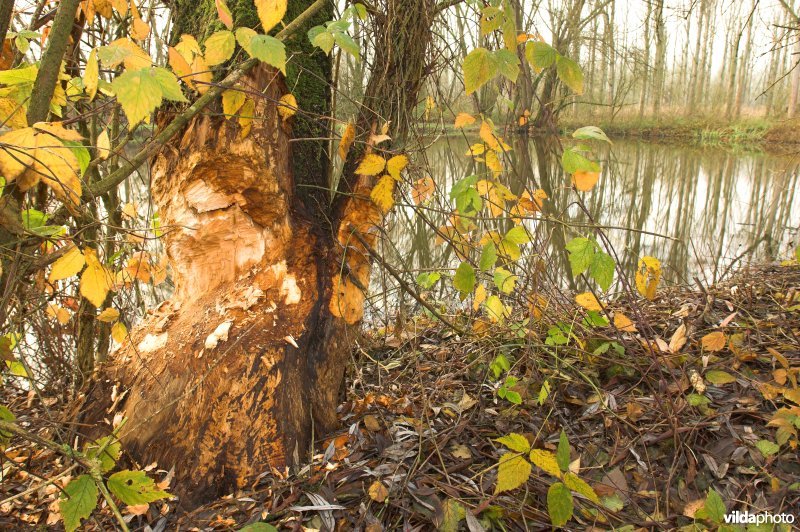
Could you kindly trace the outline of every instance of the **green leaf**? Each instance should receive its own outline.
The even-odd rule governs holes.
[[[418,275],[416,279],[416,283],[421,287],[426,290],[430,289],[441,277],[441,274],[438,272],[423,272]]]
[[[38,67],[34,65],[24,66],[9,70],[0,71],[0,84],[9,85],[15,85],[33,83],[37,77],[38,71]]]
[[[278,532],[278,529],[273,526],[273,525],[261,522],[249,524],[240,529],[239,528],[239,532]]]
[[[525,49],[525,54],[529,63],[537,73],[551,66],[555,62],[558,55],[557,51],[551,46],[545,43],[538,41],[527,41]]]
[[[496,57],[486,49],[479,47],[470,52],[464,59],[463,64],[464,79],[466,94],[469,95],[477,90],[496,75],[498,70],[498,66]]]
[[[562,155],[562,167],[567,173],[572,174],[579,171],[590,172],[599,172],[600,168],[599,164],[586,158],[572,149],[566,149]]]
[[[710,399],[706,396],[692,393],[687,396],[687,400],[690,405],[695,407],[702,406],[706,405],[710,403]]]
[[[482,10],[480,22],[480,31],[482,37],[487,35],[500,28],[505,18],[503,10],[494,6],[485,6]]]
[[[113,469],[121,453],[121,443],[118,441],[112,441],[106,445],[109,440],[117,440],[112,436],[106,436],[90,444],[87,444],[84,451],[87,457],[91,459],[99,459],[100,463],[100,468],[102,472],[107,472]],[[98,454],[100,449],[105,446],[101,455]]]
[[[515,83],[518,77],[520,70],[520,61],[517,55],[513,52],[504,48],[494,52],[494,56],[498,72],[502,75],[507,78],[513,83]]]
[[[520,245],[530,242],[530,239],[527,232],[524,227],[520,226],[516,226],[508,231],[504,236],[504,240]]]
[[[0,420],[13,423],[16,419],[15,415],[4,405],[0,405]],[[0,431],[0,450],[4,450],[7,446],[11,439],[13,433],[6,431]]]
[[[462,299],[467,295],[473,291],[476,280],[474,268],[467,262],[462,262],[457,268],[453,280],[453,286],[460,292]]]
[[[710,370],[706,372],[705,377],[707,380],[716,386],[720,386],[732,383],[736,381],[734,376],[724,371],[720,370]]]
[[[569,260],[573,277],[585,272],[593,262],[596,251],[596,242],[584,237],[576,237],[566,244],[566,248],[569,254]]]
[[[309,40],[312,45],[318,47],[328,55],[329,55],[333,48],[335,43],[333,35],[328,31],[326,30],[324,26],[319,25],[311,28],[307,34]]]
[[[609,325],[609,321],[599,312],[594,310],[587,310],[583,323],[590,327],[605,327]],[[607,342],[606,342],[593,351],[595,354],[599,354],[607,352],[611,345]]]
[[[65,488],[61,496],[60,505],[60,512],[64,521],[64,525],[67,532],[72,532],[78,528],[82,519],[88,518],[97,505],[98,491],[97,487],[93,479],[88,475],[81,475],[70,482]]]
[[[78,161],[81,175],[82,177],[91,160],[91,156],[87,148],[82,144],[80,142],[67,140],[60,141],[66,146],[70,148]]]
[[[512,453],[507,453],[500,457],[498,471],[497,482],[495,494],[515,489],[524,484],[529,478],[531,471],[531,464],[522,456]]]
[[[360,50],[358,45],[348,34],[341,32],[333,32],[332,34],[335,42],[342,50],[348,53],[357,59],[359,59],[360,55]]]
[[[569,521],[573,514],[574,507],[573,498],[568,487],[560,482],[556,482],[548,489],[547,500],[548,511],[552,524],[557,527],[565,525]]]
[[[604,291],[608,290],[612,284],[616,265],[614,259],[608,254],[599,250],[595,255],[590,265],[589,270],[590,275],[594,278],[600,288]]]
[[[113,474],[108,479],[107,484],[112,493],[126,504],[131,505],[143,504],[153,502],[165,498],[172,497],[169,493],[159,489],[155,484],[153,479],[149,478],[144,471],[137,471],[125,470]]]
[[[266,35],[256,35],[250,40],[250,45],[252,52],[252,56],[278,69],[285,75],[286,71],[286,52],[284,43],[273,37]]]
[[[777,454],[780,450],[780,446],[770,441],[762,439],[755,444],[758,449],[765,458]]]
[[[559,439],[559,443],[557,448],[556,457],[558,465],[561,471],[564,472],[568,471],[570,460],[570,447],[567,436],[562,428]]]
[[[186,102],[187,100],[183,94],[177,78],[172,72],[164,68],[156,67],[151,70],[151,74],[155,79],[160,87],[162,96],[168,100],[180,102]]]
[[[459,524],[466,516],[466,511],[462,504],[456,500],[451,498],[448,498],[443,505],[443,511],[442,520],[438,527],[438,532],[457,532],[459,528]]]
[[[566,472],[564,476],[564,482],[567,487],[573,491],[582,495],[593,502],[599,503],[600,501],[598,496],[592,487],[587,483],[576,475],[570,472]]]
[[[129,123],[129,129],[133,129],[137,124],[149,116],[160,104],[162,100],[162,91],[158,80],[152,74],[152,69],[146,68],[136,71],[127,71],[115,78],[111,84],[112,89],[121,105]]]
[[[33,231],[45,225],[49,217],[47,214],[35,209],[26,209],[21,212],[22,226],[29,231]]]
[[[521,395],[517,392],[512,390],[500,388],[505,391],[504,392],[502,397],[508,401],[513,404],[518,405],[522,404],[522,399]]]
[[[611,140],[607,136],[598,126],[586,126],[578,129],[572,133],[573,138],[584,140],[600,140],[612,144]]]
[[[494,243],[490,241],[483,246],[481,254],[479,261],[479,266],[482,271],[487,271],[493,268],[497,260],[497,251],[496,247]]]
[[[502,444],[512,450],[521,453],[528,453],[530,450],[530,444],[525,436],[517,433],[511,433],[494,440]]]
[[[502,293],[509,294],[514,290],[516,281],[519,278],[504,268],[498,267],[494,273],[493,279],[496,286]]]
[[[556,62],[557,73],[562,82],[574,92],[579,95],[582,95],[584,89],[583,84],[583,74],[579,65],[574,61],[568,58],[559,55]]]
[[[239,44],[248,54],[248,55],[253,56],[252,48],[251,46],[252,38],[258,34],[250,28],[242,27],[235,30],[235,34],[236,40]]]
[[[709,489],[707,497],[704,506],[703,505],[704,514],[707,518],[716,523],[722,523],[726,512],[726,508],[724,502],[719,494],[713,489]]]

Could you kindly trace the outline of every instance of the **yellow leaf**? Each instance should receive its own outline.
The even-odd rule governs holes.
[[[599,179],[600,174],[598,172],[578,171],[573,174],[573,181],[577,190],[583,192],[590,191],[596,184]]]
[[[631,319],[619,312],[614,314],[614,326],[618,329],[625,332],[635,332],[636,328]]]
[[[133,21],[131,32],[131,34],[135,40],[142,41],[148,38],[150,27],[143,21],[133,0],[130,0],[130,9]]]
[[[497,154],[494,150],[487,151],[485,156],[485,160],[487,167],[492,172],[495,177],[499,176],[503,171],[502,164]]]
[[[346,126],[339,143],[338,152],[340,159],[344,161],[355,138],[355,127],[352,122],[348,122],[347,126]]]
[[[563,483],[570,489],[582,495],[588,499],[596,503],[600,502],[599,498],[593,488],[583,480],[576,475],[568,472],[564,476]]]
[[[371,176],[377,175],[385,169],[386,160],[378,154],[366,154],[356,170],[356,174]]]
[[[176,75],[183,80],[185,84],[191,81],[183,78],[191,76],[192,71],[191,67],[183,55],[174,47],[169,47],[168,50],[169,64]]]
[[[109,63],[103,63],[109,67],[116,67],[121,61],[127,69],[133,71],[149,67],[152,65],[152,60],[148,54],[132,40],[128,37],[124,37],[111,42],[108,46],[111,48],[118,48],[121,53],[117,54],[117,59]]]
[[[234,35],[231,31],[224,30],[216,32],[206,39],[204,46],[205,51],[204,58],[208,66],[214,66],[222,63],[228,60],[232,55],[235,49],[236,41]]]
[[[635,278],[637,289],[643,296],[650,300],[655,298],[656,292],[661,276],[661,265],[659,260],[650,256],[645,256],[639,260]]]
[[[108,132],[107,130],[103,130],[103,132],[98,136],[97,143],[97,155],[101,160],[105,160],[110,154],[111,148],[111,144]]]
[[[529,478],[531,471],[531,465],[524,457],[512,452],[509,452],[500,457],[498,469],[497,482],[495,494],[515,489],[524,484]]]
[[[677,353],[686,344],[687,340],[687,332],[685,324],[681,324],[676,330],[670,339],[669,348],[672,353]]]
[[[111,331],[111,336],[113,340],[119,344],[122,344],[126,338],[128,334],[127,328],[123,323],[118,321],[112,326]]]
[[[239,113],[239,124],[242,129],[240,134],[240,138],[244,139],[250,132],[255,111],[255,102],[248,97],[242,106]]]
[[[487,312],[487,315],[492,322],[502,322],[510,313],[509,308],[495,295],[493,295],[488,297],[485,303],[485,307]]]
[[[99,80],[99,67],[96,49],[92,49],[86,63],[84,77],[84,84],[88,97],[90,102],[95,98],[97,92]]]
[[[715,331],[706,335],[701,340],[701,344],[704,351],[715,352],[722,350],[725,346],[727,341],[725,334],[719,331]]]
[[[386,170],[391,177],[395,179],[395,181],[400,181],[400,174],[405,167],[406,167],[408,163],[408,159],[406,155],[396,155],[389,159],[386,165]]]
[[[35,152],[36,142],[36,131],[32,128],[28,127],[6,133],[0,137],[0,141],[4,146],[0,154],[0,173],[5,177],[7,184],[20,177],[29,165],[32,165],[34,160],[32,156]]]
[[[475,290],[474,298],[472,307],[474,311],[477,311],[480,307],[482,303],[486,300],[487,296],[487,292],[483,284],[479,284]]]
[[[113,277],[106,267],[100,263],[94,250],[90,248],[84,248],[84,255],[86,262],[86,268],[81,277],[80,286],[80,293],[96,307],[101,307],[113,285]]]
[[[56,320],[63,325],[69,322],[71,315],[66,309],[54,303],[50,303],[47,307],[46,312],[48,316]]]
[[[99,321],[109,323],[116,321],[119,318],[120,314],[118,310],[112,307],[107,307],[109,308],[104,309],[101,313],[97,315],[96,319]]]
[[[470,155],[474,157],[480,156],[485,152],[486,148],[483,143],[476,143],[469,147],[465,155]]]
[[[456,117],[454,123],[454,128],[462,128],[472,124],[477,120],[473,116],[467,113],[459,113]]]
[[[266,34],[278,24],[283,18],[286,12],[287,6],[287,0],[255,0],[257,12],[262,25],[262,31]]]
[[[501,151],[502,149],[498,140],[494,133],[493,127],[487,122],[483,121],[480,128],[479,133],[480,137],[484,142],[488,146],[493,150],[497,151]]]
[[[390,175],[384,175],[376,184],[373,188],[370,194],[370,197],[375,204],[385,213],[389,211],[394,204],[393,192],[394,192],[395,181]]]
[[[121,209],[122,214],[129,219],[136,219],[138,215],[136,204],[130,202],[124,204]]]
[[[278,108],[278,112],[284,122],[290,118],[295,115],[298,108],[298,104],[294,95],[289,93],[282,96],[279,101]]]
[[[223,92],[222,96],[223,112],[227,117],[231,117],[235,115],[243,105],[246,99],[244,92],[235,89],[231,89]]]
[[[412,190],[412,201],[417,205],[426,201],[433,193],[435,189],[435,184],[433,180],[429,175],[416,181]]]
[[[230,10],[225,3],[224,0],[215,0],[215,3],[220,21],[230,30],[232,30],[234,25],[232,14]]]
[[[597,311],[601,311],[603,307],[601,303],[597,299],[593,293],[589,292],[585,292],[575,296],[575,300],[577,304],[587,310]]]
[[[371,499],[377,502],[382,503],[388,498],[389,492],[385,485],[379,480],[375,480],[370,486],[368,492]]]
[[[532,463],[547,473],[557,478],[561,478],[561,473],[556,456],[551,452],[540,449],[534,449],[530,451],[529,457]]]
[[[20,104],[14,100],[9,98],[0,98],[0,121],[5,125],[14,129],[24,128],[28,126],[25,113],[26,113],[25,106]]]
[[[211,82],[213,78],[212,74],[204,58],[200,55],[195,55],[191,68],[193,74],[190,78],[194,85],[196,90],[201,94],[205,94],[209,88]]]
[[[74,130],[65,129],[60,122],[39,122],[33,125],[34,129],[48,133],[60,139],[79,142],[84,139],[83,138],[80,133]]]
[[[186,34],[182,34],[178,43],[175,47],[175,49],[184,59],[188,65],[192,62],[195,55],[201,55],[201,50],[198,42],[192,35]]]
[[[73,245],[67,252],[54,262],[48,279],[51,283],[71,277],[79,273],[85,263],[84,257],[80,250]]]

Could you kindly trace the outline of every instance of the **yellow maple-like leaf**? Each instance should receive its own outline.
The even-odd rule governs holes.
[[[86,262],[86,268],[81,276],[80,285],[80,293],[96,307],[101,307],[113,285],[114,279],[112,275],[106,267],[100,263],[94,250],[90,248],[85,248],[83,252]]]
[[[394,200],[393,195],[394,191],[395,181],[390,175],[384,175],[376,184],[373,188],[370,194],[370,197],[375,204],[385,213],[389,211],[394,204]]]
[[[107,307],[109,308],[104,309],[101,313],[97,315],[96,320],[107,323],[111,323],[115,321],[119,318],[120,314],[118,310],[112,307]]]
[[[635,332],[636,328],[631,319],[625,315],[617,311],[614,316],[613,322],[615,327],[620,330],[624,332]]]
[[[495,177],[499,176],[502,172],[503,169],[502,164],[497,154],[494,150],[488,150],[485,155],[485,162],[490,171],[492,172]]]
[[[71,277],[80,272],[85,263],[85,259],[81,251],[75,246],[71,246],[61,257],[54,262],[48,279],[51,283]]]
[[[338,149],[338,153],[341,160],[345,160],[352,144],[355,138],[355,127],[352,122],[348,122],[347,126],[346,126],[339,143]]]
[[[386,165],[386,170],[389,175],[397,181],[400,181],[400,174],[405,167],[407,166],[408,162],[408,157],[405,155],[396,155],[389,159]]]
[[[222,96],[223,112],[227,117],[232,117],[241,109],[246,99],[245,93],[239,90],[231,89],[223,92]]]
[[[417,205],[426,201],[433,193],[435,189],[435,184],[433,180],[429,175],[416,181],[412,190],[412,201]]]
[[[74,130],[69,130],[63,127],[63,125],[59,122],[38,122],[32,126],[37,130],[48,133],[62,140],[66,140],[79,142],[83,139],[82,135],[78,132]]]
[[[701,344],[704,351],[715,352],[721,351],[726,346],[727,339],[724,333],[720,331],[715,331],[704,336],[701,340]]]
[[[498,468],[497,483],[495,490],[495,494],[515,489],[524,484],[529,478],[531,471],[531,465],[524,457],[512,452],[509,452],[500,457]]]
[[[477,120],[473,116],[467,113],[459,113],[456,117],[454,123],[454,128],[462,128],[472,124]]]
[[[561,478],[561,473],[556,456],[551,452],[540,449],[534,449],[530,451],[529,457],[532,463],[547,473],[557,478]]]
[[[68,323],[71,318],[71,315],[68,310],[54,303],[51,303],[47,305],[46,314],[50,317],[57,320],[62,325]]]
[[[477,157],[481,155],[486,151],[486,146],[482,143],[477,143],[470,146],[465,154],[469,156]]]
[[[487,122],[483,120],[479,131],[479,135],[483,142],[493,150],[501,152],[502,148],[498,139],[495,135],[493,127]]]
[[[262,32],[267,33],[277,25],[282,20],[285,15],[287,7],[287,0],[255,0],[257,13],[262,25]]]
[[[376,175],[383,171],[386,165],[386,160],[378,154],[366,154],[356,170],[356,174],[371,176]]]
[[[133,0],[130,0],[130,9],[133,21],[131,29],[131,34],[135,40],[141,41],[146,40],[150,32],[150,28],[148,24],[143,21]]]
[[[599,179],[599,172],[582,171],[578,171],[573,174],[573,182],[577,190],[583,192],[590,191],[595,186]]]
[[[595,296],[595,295],[590,292],[585,292],[575,296],[575,300],[577,304],[587,310],[598,311],[602,310],[602,305]]]
[[[0,98],[0,122],[13,129],[23,128],[27,127],[26,112],[25,106],[10,98]]]
[[[117,321],[111,328],[111,336],[113,340],[119,344],[122,344],[127,337],[128,333],[126,326],[121,322]]]
[[[104,62],[104,65],[110,67],[116,67],[121,61],[127,70],[135,71],[152,66],[152,60],[148,54],[131,39],[127,37],[123,37],[112,42],[107,46],[110,48],[117,48],[119,53],[114,55],[116,59],[109,63]]]
[[[196,55],[193,60],[191,68],[192,72],[191,80],[196,90],[201,94],[205,94],[209,88],[213,77],[205,60],[202,55]]]
[[[242,129],[240,134],[240,138],[244,139],[250,132],[255,111],[255,104],[254,100],[247,98],[245,102],[242,106],[239,113],[239,124]]]
[[[278,112],[284,122],[296,114],[298,106],[295,96],[291,93],[287,93],[280,98],[278,106]]]
[[[650,300],[655,299],[656,292],[661,276],[661,264],[659,260],[650,256],[645,256],[639,260],[635,278],[637,290],[645,297]]]
[[[192,70],[190,65],[182,54],[174,47],[169,47],[168,50],[169,65],[177,76],[185,83],[190,83],[190,80],[182,78],[191,76]]]

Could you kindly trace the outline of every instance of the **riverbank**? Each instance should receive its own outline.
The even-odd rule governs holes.
[[[744,119],[733,122],[703,118],[695,119],[676,117],[675,118],[647,119],[626,118],[610,121],[600,119],[592,124],[598,126],[611,137],[650,140],[658,140],[701,144],[708,145],[755,147],[766,150],[789,151],[800,150],[800,119],[788,120]],[[587,124],[586,121],[572,118],[562,118],[559,124],[563,131],[570,131]]]
[[[311,458],[301,452],[305,467],[289,472],[269,471],[251,488],[213,502],[189,514],[181,514],[175,501],[121,509],[133,528],[233,530],[263,518],[279,529],[316,528],[378,530],[417,529],[470,530],[549,528],[548,492],[559,470],[547,474],[536,466],[519,488],[497,493],[498,460],[509,452],[497,439],[515,433],[542,455],[557,450],[562,429],[570,444],[569,469],[592,488],[573,483],[575,512],[568,525],[575,529],[625,526],[673,529],[694,523],[719,524],[701,512],[710,497],[718,519],[721,512],[797,512],[800,502],[800,460],[796,452],[800,394],[800,264],[795,261],[746,269],[718,286],[664,288],[652,302],[638,298],[609,302],[610,311],[630,317],[611,326],[593,317],[588,324],[577,307],[530,324],[528,334],[498,326],[462,337],[423,316],[407,321],[402,331],[368,330],[354,348],[345,402],[340,406],[341,432],[321,438]],[[12,529],[58,522],[58,489],[42,481],[63,473],[71,465],[51,452],[16,438],[5,452],[0,527]],[[6,385],[0,399],[28,430],[52,439],[56,429],[52,422],[64,398],[40,398]],[[86,530],[103,530],[115,526],[107,507],[86,522]],[[151,474],[169,490],[170,464],[151,465]],[[449,316],[463,326],[471,322],[469,315]],[[55,483],[66,486],[70,470]]]

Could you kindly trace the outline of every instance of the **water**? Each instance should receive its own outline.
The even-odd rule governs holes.
[[[619,141],[595,154],[603,169],[598,185],[591,192],[578,194],[570,188],[570,179],[561,169],[558,143],[519,137],[513,139],[501,181],[514,193],[543,188],[549,197],[538,220],[524,221],[535,240],[526,246],[515,273],[523,275],[539,268],[550,281],[569,288],[580,288],[582,281],[571,278],[564,244],[573,237],[594,234],[593,226],[602,227],[624,272],[633,273],[640,256],[651,255],[662,261],[665,282],[672,284],[694,284],[695,277],[706,285],[715,282],[747,263],[788,258],[799,243],[800,201],[797,191],[800,157],[706,147]],[[437,184],[437,195],[426,209],[413,209],[408,198],[387,219],[387,237],[381,249],[389,262],[400,269],[415,272],[437,270],[446,273],[460,262],[452,247],[436,242],[436,228],[446,223],[454,206],[446,194],[458,179],[483,171],[465,154],[472,138],[452,137],[439,139],[414,156],[419,170],[414,180],[429,174]],[[374,294],[393,287],[393,280],[379,267],[373,280]],[[507,230],[511,225],[484,220],[478,222],[482,229]],[[479,245],[470,257],[477,259]],[[586,211],[575,202],[581,198]]]

